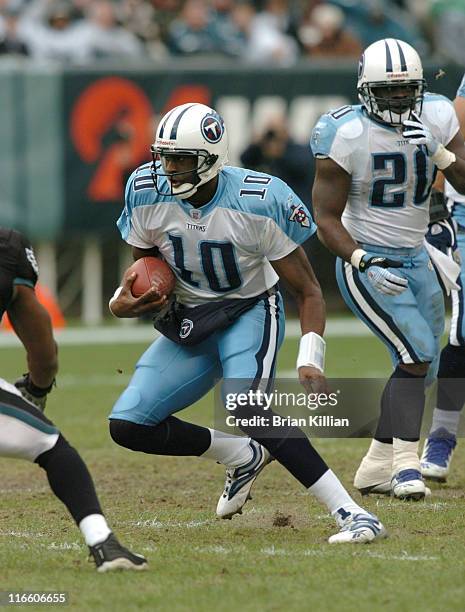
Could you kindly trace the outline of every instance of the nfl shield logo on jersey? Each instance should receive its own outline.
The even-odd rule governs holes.
[[[200,220],[202,213],[200,210],[196,210],[190,210],[190,215],[193,220]]]
[[[303,227],[310,227],[310,223],[306,212],[302,205],[297,206],[295,205],[291,205],[292,212],[288,220],[299,223]]]

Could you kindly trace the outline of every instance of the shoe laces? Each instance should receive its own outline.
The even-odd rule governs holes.
[[[456,445],[456,440],[452,437],[436,437],[428,439],[428,443],[426,457],[428,461],[435,463],[438,461],[443,461],[447,459],[454,449]]]
[[[233,477],[234,477],[234,473],[235,469],[231,468],[226,470],[226,478],[224,490],[223,497],[227,497],[227,495],[231,486]]]

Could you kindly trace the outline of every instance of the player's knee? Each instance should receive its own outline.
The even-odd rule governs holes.
[[[51,461],[57,460],[62,457],[63,452],[65,452],[71,447],[65,438],[59,433],[58,437],[52,447],[42,452],[36,457],[35,462],[41,467],[46,470]]]
[[[129,421],[117,419],[111,419],[109,423],[109,430],[112,438],[115,443],[125,448],[133,450],[137,450],[135,443],[137,439],[136,431],[138,426],[136,424]]]
[[[138,386],[131,385],[126,388],[113,407],[110,419],[122,419],[134,422],[145,422],[148,416],[152,416],[157,407],[157,402],[155,398],[151,397],[145,397]]]
[[[429,362],[421,362],[423,363],[405,364],[399,364],[399,367],[404,371],[414,376],[423,377],[427,374],[430,364]]]

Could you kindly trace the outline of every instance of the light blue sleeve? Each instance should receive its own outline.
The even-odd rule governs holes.
[[[315,157],[329,157],[332,146],[337,133],[337,125],[335,120],[328,114],[322,115],[312,131],[310,143],[312,152]]]
[[[274,179],[272,194],[272,210],[269,216],[272,221],[267,224],[262,237],[262,252],[271,261],[283,258],[308,239],[315,233],[317,228],[307,207],[286,183],[278,179]]]
[[[134,203],[134,199],[135,195],[134,191],[132,187],[134,178],[136,176],[137,170],[131,174],[131,175],[127,182],[125,190],[125,205],[121,214],[116,223],[119,230],[123,239],[123,240],[127,241],[130,232],[131,226],[131,219]]]
[[[465,97],[465,75],[464,75],[457,91],[457,97]]]

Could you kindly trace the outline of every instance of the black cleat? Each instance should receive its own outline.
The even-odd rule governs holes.
[[[89,547],[90,552],[94,559],[98,572],[102,573],[108,571],[129,569],[127,570],[144,570],[148,567],[146,559],[141,555],[133,553],[119,543],[115,535],[112,532],[105,541],[94,546]]]

